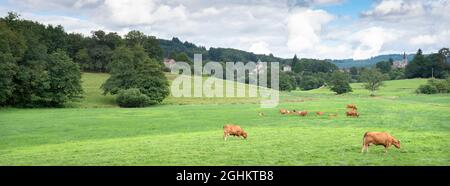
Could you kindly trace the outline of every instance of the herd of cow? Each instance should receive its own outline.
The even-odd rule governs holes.
[[[301,116],[306,116],[308,115],[308,111],[300,111],[284,109],[280,109],[279,112],[283,115],[293,114]],[[346,108],[351,109],[346,112],[346,116],[349,117],[359,117],[359,114],[357,110],[357,106],[354,104],[350,104],[346,106],[348,107]],[[314,113],[318,116],[321,116],[325,114],[324,112],[318,111]],[[336,117],[339,115],[335,113],[331,113],[327,116],[332,117]],[[260,112],[259,115],[262,116],[265,114]]]
[[[363,137],[363,141],[361,153],[368,152],[368,147],[371,145],[383,145],[385,148],[385,154],[388,148],[393,145],[400,150],[400,141],[388,133],[386,132],[366,132]],[[224,133],[224,140],[226,141],[229,136],[244,137],[242,138],[247,139],[248,135],[240,126],[236,125],[226,125],[223,127]],[[357,110],[357,106],[353,104],[347,105],[347,109],[349,109],[346,113],[347,117],[359,117],[359,114]],[[294,110],[292,111],[285,109],[280,109],[279,112],[283,115],[292,114],[296,114],[300,116],[304,116],[308,115],[308,111],[298,111]],[[320,116],[324,115],[324,112],[318,111],[317,110],[316,115]],[[337,117],[337,113],[333,113],[328,115],[331,117]],[[265,114],[260,112],[258,116],[264,116]]]

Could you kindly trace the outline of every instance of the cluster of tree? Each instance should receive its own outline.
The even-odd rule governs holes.
[[[114,52],[112,58],[112,62],[107,66],[110,70],[110,76],[102,86],[105,95],[110,94],[114,95],[118,94],[116,100],[120,107],[142,107],[161,103],[169,94],[168,81],[162,70],[161,63],[155,59],[150,57],[141,43],[137,42],[134,46],[128,47],[125,46],[117,48]]]
[[[377,63],[372,67],[373,68],[377,69],[380,73],[384,74],[386,80],[394,80],[405,79],[405,69],[403,68],[393,68],[393,60],[389,58],[389,61],[382,61]],[[350,67],[352,68],[348,69],[348,73],[350,74],[351,82],[364,82],[362,78],[361,77],[363,73],[361,73],[366,71],[370,69],[372,69],[371,68],[361,67]]]
[[[438,51],[438,53],[434,53],[429,55],[423,55],[422,51],[423,50],[419,49],[411,62],[406,66],[405,73],[406,78],[427,78],[432,77],[444,79],[448,77],[450,70],[450,64],[446,61],[450,55],[449,48],[443,48]]]
[[[73,33],[67,34],[67,51],[70,57],[74,59],[75,62],[79,64],[83,71],[96,72],[109,72],[108,65],[111,63],[114,50],[120,47],[131,47],[138,44],[143,47],[147,55],[160,61],[162,61],[163,54],[162,50],[159,46],[158,40],[153,36],[148,36],[139,31],[130,31],[123,38],[115,32],[107,33],[101,30],[93,31],[91,36],[85,38],[82,34]]]
[[[424,85],[421,85],[416,91],[416,93],[425,94],[429,94],[446,93],[450,93],[450,77],[445,80],[432,79],[428,80],[428,83]]]
[[[340,68],[347,69],[354,67],[361,68],[366,67],[366,68],[374,66],[377,63],[381,61],[391,61],[389,60],[397,61],[402,60],[404,56],[401,54],[389,54],[385,55],[381,55],[373,57],[366,59],[357,59],[359,60],[351,59],[341,59],[337,60],[333,59],[329,59],[328,61],[336,65]],[[406,57],[410,62],[414,56],[414,54],[407,54]]]
[[[78,65],[66,54],[67,44],[65,37],[66,34],[61,26],[53,27],[26,20],[21,20],[17,14],[13,13],[9,13],[6,17],[0,19],[0,106],[20,106],[27,107],[50,106],[52,107],[61,106],[68,101],[78,98],[82,93],[82,88],[80,84],[81,75]]]
[[[30,107],[43,106],[62,106],[68,101],[81,97],[82,91],[80,70],[98,72],[110,72],[111,76],[103,85],[104,93],[119,94],[118,103],[124,106],[145,106],[160,103],[169,93],[167,80],[162,71],[163,50],[159,47],[158,41],[155,37],[146,35],[138,31],[131,31],[122,38],[116,33],[106,33],[100,30],[92,32],[91,36],[87,37],[74,33],[67,34],[62,26],[46,26],[36,22],[20,19],[14,12],[5,17],[0,19],[0,107],[5,105]],[[126,102],[135,102],[138,97],[140,104],[122,104]],[[141,95],[136,97],[136,88]]]
[[[329,75],[333,72],[338,70],[337,66],[331,63],[324,60],[308,59],[300,59],[295,55],[292,60],[285,62],[292,67],[292,72],[281,72],[282,76],[280,76],[280,85],[285,84],[279,89],[289,91],[298,88],[302,90],[310,90],[318,88],[324,86],[329,79]]]

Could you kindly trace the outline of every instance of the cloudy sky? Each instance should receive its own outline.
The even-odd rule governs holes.
[[[400,53],[413,53],[420,47],[427,53],[434,52],[443,47],[450,47],[450,0],[272,0],[84,0],[0,0],[0,16],[4,16],[10,11],[18,12],[23,18],[35,20],[46,24],[63,25],[67,31],[89,35],[92,30],[102,29],[123,34],[136,29],[148,34],[167,39],[174,37],[207,47],[221,47],[234,48],[288,58],[296,54],[301,57],[342,59],[347,58],[363,59],[381,54]]]

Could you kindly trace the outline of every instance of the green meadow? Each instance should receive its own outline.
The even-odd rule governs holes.
[[[426,83],[427,79],[422,79],[387,81],[374,98],[358,83],[352,84],[353,94],[335,95],[325,88],[308,91],[281,92],[279,107],[271,109],[261,109],[257,98],[182,98],[168,97],[162,105],[145,108],[120,108],[115,105],[114,96],[104,96],[99,87],[108,78],[108,74],[83,73],[84,96],[80,101],[67,104],[67,108],[53,109],[46,108],[34,109],[4,108],[0,109],[0,165],[295,165],[439,165],[450,166],[450,94],[418,95],[413,92],[420,85]],[[385,155],[383,146],[371,146],[369,153],[360,154],[363,134],[367,131],[386,131],[402,141],[401,149],[391,148]],[[224,142],[222,126],[229,123],[240,125],[248,132],[249,136],[247,140],[232,137]],[[280,108],[302,110],[307,110],[311,113],[305,117],[294,115],[281,115],[277,112]],[[346,104],[355,103],[360,113],[360,118],[345,118]],[[317,111],[326,112],[322,117],[313,114]],[[337,117],[327,117],[332,113],[337,113]],[[266,116],[259,116],[258,112],[263,112]],[[168,75],[170,80],[174,79],[174,75]]]

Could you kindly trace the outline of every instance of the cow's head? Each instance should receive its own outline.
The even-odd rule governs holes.
[[[400,149],[401,146],[400,141],[400,140],[395,139],[393,140],[393,144],[396,148]]]
[[[244,139],[247,139],[247,135],[248,136],[246,132],[242,132],[242,135]]]

